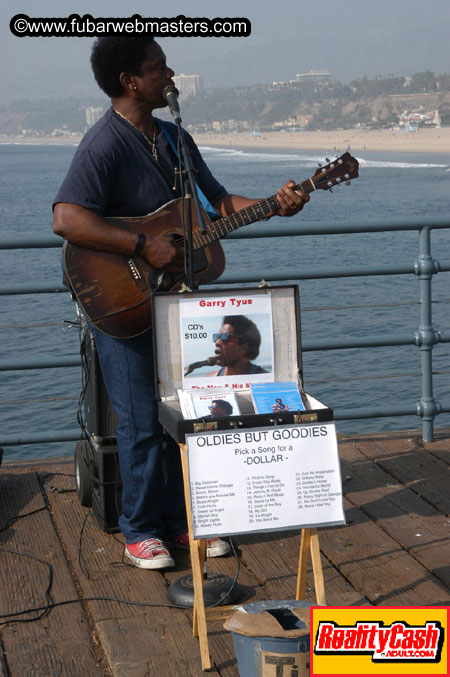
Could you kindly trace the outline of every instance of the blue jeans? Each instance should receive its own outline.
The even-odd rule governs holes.
[[[179,447],[170,436],[166,435],[165,454],[162,449],[163,431],[158,421],[155,388],[153,353],[153,340],[151,331],[131,339],[115,339],[102,333],[94,328],[94,335],[105,385],[113,407],[119,421],[116,431],[120,467],[123,485],[122,494],[122,514],[119,518],[119,526],[128,544],[136,543],[149,537],[168,538],[174,537],[187,530],[183,483]]]

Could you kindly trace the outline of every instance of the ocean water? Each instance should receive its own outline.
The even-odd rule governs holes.
[[[372,153],[355,153],[360,161],[360,178],[331,194],[318,190],[302,213],[289,220],[294,225],[354,221],[375,222],[431,216],[442,217],[448,214],[450,187],[450,156],[426,154]],[[300,283],[302,339],[309,341],[331,335],[336,337],[361,336],[377,333],[414,333],[419,325],[418,280],[412,276],[395,276],[306,281]],[[414,405],[420,398],[420,351],[413,346],[370,349],[308,352],[303,353],[303,377],[306,390],[333,408],[407,404]],[[235,270],[254,270],[267,278],[266,271],[286,265],[313,266],[414,262],[418,253],[418,235],[414,232],[384,233],[282,238],[266,240],[232,241],[224,243],[228,266]],[[0,145],[0,237],[44,236],[51,233],[51,204],[76,149],[72,146]],[[2,372],[0,376],[0,416],[2,436],[76,428],[81,376],[79,368]],[[62,321],[75,318],[75,308],[68,294],[45,295],[1,296],[0,336],[2,360],[54,355],[71,356],[79,351],[78,329],[65,329]],[[258,198],[270,195],[289,178],[302,182],[312,175],[325,153],[223,149],[208,147],[201,149],[212,171],[229,191]],[[0,250],[1,285],[34,282],[60,283],[59,249]],[[413,416],[339,422],[337,427],[344,433],[420,428],[421,420]],[[449,305],[450,298],[449,273],[442,273],[433,279],[433,327],[447,334],[450,330]],[[449,402],[450,344],[439,344],[433,351],[435,398]],[[74,442],[5,447],[7,459],[41,458],[73,453]],[[432,232],[432,250],[435,258],[449,259],[450,231]],[[450,414],[443,414],[435,421],[438,428],[450,425]]]

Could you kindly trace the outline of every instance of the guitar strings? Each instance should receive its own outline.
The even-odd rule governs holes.
[[[195,248],[201,248],[211,242],[247,224],[248,218],[254,216],[263,218],[272,211],[276,210],[279,206],[276,195],[272,195],[253,204],[226,217],[223,217],[209,224],[207,233],[195,232],[193,239]],[[311,178],[294,186],[293,190],[302,190],[308,194],[324,183],[330,181],[329,172],[325,167],[317,176],[315,175]],[[345,169],[345,163],[339,166],[341,170]]]

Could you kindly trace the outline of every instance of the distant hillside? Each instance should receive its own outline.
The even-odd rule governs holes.
[[[417,110],[438,111],[442,125],[450,125],[450,76],[425,72],[406,77],[363,78],[346,84],[333,81],[312,82],[296,81],[266,85],[214,89],[186,99],[180,99],[184,124],[198,130],[203,126],[211,127],[212,123],[233,120],[264,128],[271,128],[275,123],[282,124],[286,121],[313,129],[325,129],[347,128],[359,125],[375,128],[391,127],[398,123],[400,113]],[[86,126],[85,106],[108,106],[108,101],[104,97],[83,102],[75,98],[58,101],[43,100],[37,102],[23,101],[0,107],[0,134],[12,135],[21,134],[25,130],[33,130],[47,134],[56,128],[76,132],[83,132]]]
[[[345,84],[335,82],[307,83],[296,81],[269,86],[259,86],[218,89],[182,101],[184,120],[194,121],[198,124],[230,119],[247,121],[254,125],[267,126],[297,116],[309,116],[308,129],[330,129],[338,127],[350,127],[359,124],[370,126],[389,127],[398,122],[398,115],[406,109],[413,110],[421,106],[439,111],[442,124],[450,125],[450,76],[426,72],[407,77],[378,78],[373,80],[365,78]]]

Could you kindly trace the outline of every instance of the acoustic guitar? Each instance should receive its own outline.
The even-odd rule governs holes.
[[[178,290],[186,280],[184,265],[183,201],[179,198],[169,202],[153,213],[140,217],[114,217],[105,219],[108,223],[136,234],[141,233],[151,236],[172,236],[177,250],[176,258],[166,270],[156,269],[140,258],[119,254],[91,250],[66,242],[63,248],[63,267],[66,280],[77,302],[91,322],[101,331],[116,338],[128,338],[139,335],[151,327],[151,294],[156,291]],[[275,194],[231,215],[211,222],[204,211],[207,228],[205,233],[201,232],[196,216],[193,214],[193,261],[195,285],[208,284],[220,276],[225,269],[225,258],[220,239],[241,227],[261,220],[280,208]],[[318,189],[328,190],[342,182],[348,182],[358,176],[358,161],[347,152],[324,167],[319,167],[313,176],[294,187],[309,194]]]

